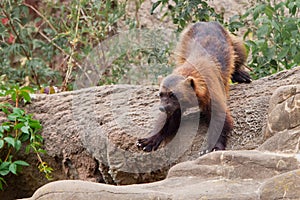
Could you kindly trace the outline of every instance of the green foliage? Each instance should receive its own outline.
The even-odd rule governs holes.
[[[44,52],[41,53],[39,45],[49,46],[39,39],[35,39],[38,29],[34,24],[30,22],[28,8],[20,3],[23,1],[5,1],[0,3],[0,16],[1,20],[0,27],[0,37],[2,42],[0,44],[0,73],[5,75],[9,83],[17,83],[15,82],[24,83],[25,81],[25,76],[30,77],[32,82],[36,85],[40,85],[43,80],[51,78],[54,74],[47,65],[46,60],[42,60]]]
[[[17,175],[21,171],[23,166],[29,166],[29,164],[22,160],[14,160],[14,158],[25,146],[25,152],[28,153],[32,150],[36,154],[39,161],[39,167],[40,171],[45,173],[46,178],[51,178],[51,172],[54,170],[46,164],[41,158],[40,154],[45,152],[42,148],[43,139],[39,132],[42,128],[41,124],[38,120],[34,119],[32,114],[28,114],[22,109],[18,107],[19,101],[23,100],[25,104],[26,103],[31,101],[30,94],[33,90],[28,87],[22,87],[16,86],[11,88],[6,91],[5,95],[10,95],[11,99],[15,102],[15,106],[12,106],[9,102],[0,103],[0,109],[7,118],[7,121],[3,122],[0,126],[0,189],[3,190],[3,184],[6,184],[4,177],[11,173]]]
[[[245,42],[251,54],[251,60],[249,65],[253,70],[252,75],[255,79],[275,73],[283,69],[289,69],[300,64],[300,36],[299,32],[300,28],[300,4],[299,0],[275,1],[266,0],[257,2],[255,6],[247,10],[246,13],[241,16],[236,15],[231,17],[228,23],[224,21],[222,13],[220,14],[216,13],[214,9],[207,5],[207,1],[199,0],[191,0],[187,1],[179,0],[172,2],[165,0],[159,0],[155,3],[153,3],[151,13],[161,5],[161,10],[166,10],[163,16],[171,16],[173,22],[177,27],[179,31],[185,28],[190,22],[205,21],[218,21],[226,27],[231,32],[235,32],[245,27],[248,29],[244,37],[250,39]]]
[[[163,6],[160,8],[167,8],[167,9],[164,14],[164,16],[171,16],[172,20],[175,25],[177,25],[178,31],[180,31],[184,29],[187,25],[193,22],[204,21],[218,21],[223,22],[223,17],[222,15],[215,12],[215,10],[206,3],[208,1],[200,0],[187,0],[189,1],[179,0],[172,1],[164,0],[159,0],[152,4],[151,14],[152,13],[153,13],[155,9],[159,6]]]
[[[289,0],[282,2],[279,1],[274,3],[269,0],[261,4],[259,4],[254,7],[249,9],[242,17],[243,22],[249,25],[248,31],[246,32],[245,36],[250,38],[246,43],[250,49],[252,59],[249,65],[253,70],[253,77],[258,78],[266,76],[280,71],[284,69],[289,69],[300,64],[300,33],[299,35],[300,27],[300,0]]]
[[[3,0],[0,4],[0,84],[10,84],[29,85],[40,88],[45,88],[49,86],[58,86],[63,91],[71,89],[77,73],[83,69],[82,62],[96,45],[117,33],[119,22],[123,20],[128,29],[140,28],[138,18],[131,17],[125,12],[130,1],[93,1],[83,0],[77,1],[73,0],[64,2],[58,1],[45,1],[28,4],[21,0]],[[299,46],[299,0],[275,1],[266,0],[257,2],[255,6],[249,10],[242,17],[234,16],[226,23],[222,13],[216,13],[214,9],[207,4],[207,0],[176,0],[172,1],[164,0],[159,0],[152,4],[151,13],[159,9],[163,13],[163,17],[169,16],[180,31],[192,22],[203,21],[219,21],[233,33],[246,25],[249,29],[244,37],[251,38],[247,42],[252,58],[250,65],[253,69],[253,77],[257,78],[274,73],[282,69],[288,69],[299,64],[300,60]],[[134,50],[121,54],[104,72],[99,84],[112,84],[123,82],[127,78],[126,83],[140,83],[139,77],[143,73],[156,74],[154,78],[150,77],[153,81],[160,74],[151,67],[158,64],[163,74],[171,70],[163,65],[168,64],[169,46],[162,49],[140,50]],[[134,73],[132,66],[137,66],[146,65],[151,66],[146,71],[140,67],[140,74]],[[134,1],[136,14],[144,0]],[[133,75],[138,75],[132,78],[128,76]],[[157,57],[157,63],[153,58]],[[123,75],[127,73],[127,77]]]
[[[17,83],[21,85],[25,84],[40,87],[43,85],[62,85],[62,90],[71,89],[72,82],[75,74],[78,70],[82,69],[81,62],[89,53],[94,46],[104,39],[112,35],[116,30],[116,24],[121,17],[125,15],[125,8],[126,2],[122,3],[118,3],[118,1],[92,1],[84,0],[76,1],[74,0],[61,3],[61,1],[44,1],[41,3],[26,4],[23,0],[5,0],[0,2],[0,73],[3,77],[2,81],[13,84]]]

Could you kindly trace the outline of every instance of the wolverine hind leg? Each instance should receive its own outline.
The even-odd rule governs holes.
[[[247,58],[247,51],[245,46],[242,40],[232,35],[231,36],[232,42],[234,50],[234,58],[235,56],[234,66],[235,68],[231,78],[232,80],[232,82],[245,83],[250,83],[252,80],[248,72],[246,71],[245,70],[244,63],[246,62]]]

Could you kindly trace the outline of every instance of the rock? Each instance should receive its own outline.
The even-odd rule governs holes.
[[[54,180],[75,179],[119,185],[151,182],[161,180],[165,178],[169,169],[178,163],[198,158],[204,141],[207,128],[205,124],[199,119],[199,115],[191,110],[185,114],[180,130],[177,135],[169,144],[165,145],[157,151],[150,154],[138,151],[135,144],[137,138],[145,136],[150,132],[155,120],[158,110],[157,106],[159,101],[157,96],[158,86],[115,85],[111,86],[93,87],[70,92],[59,93],[51,95],[37,95],[31,104],[25,107],[28,112],[35,113],[35,117],[41,120],[43,127],[42,135],[45,139],[45,146],[49,154],[44,159],[55,168]],[[276,89],[282,86],[300,84],[300,67],[284,71],[269,77],[254,81],[250,84],[238,84],[231,87],[229,104],[235,123],[235,128],[228,138],[227,150],[239,150],[254,149],[262,145],[266,139],[262,131],[267,119],[270,97]],[[37,182],[29,181],[34,177],[42,177],[34,167],[28,168],[16,178],[23,182],[10,188],[1,194],[10,199],[29,196],[39,187],[45,184],[46,180]],[[8,180],[8,185],[13,185],[17,179],[13,178]],[[34,157],[24,156],[24,160],[31,159],[30,163],[34,163]],[[241,173],[245,169],[241,168]]]
[[[299,162],[296,157],[288,155],[282,155],[278,154],[261,152],[252,150],[253,151],[221,151],[208,154],[193,161],[180,163],[171,168],[168,175],[169,178],[176,177],[183,177],[196,176],[205,179],[213,177],[223,177],[227,179],[250,179],[258,181],[275,176],[275,175],[290,171],[299,168]]]
[[[76,200],[87,199],[97,200],[110,199],[133,199],[131,200],[138,199],[160,199],[164,200],[170,199],[168,194],[161,192],[154,191],[123,186],[124,187],[115,187],[110,185],[100,184],[91,182],[75,180],[69,181],[59,181],[50,183],[45,186],[41,188],[34,194],[32,198],[28,198],[27,200],[40,200],[61,199],[59,200],[68,199]]]
[[[300,150],[300,127],[289,130],[284,130],[277,133],[275,133],[275,135],[271,137],[262,144],[258,149],[258,150],[275,152],[292,153],[298,153]]]
[[[299,170],[294,170],[274,177],[268,180],[264,183],[261,186],[259,191],[261,200],[277,199],[281,199],[298,200],[300,197],[300,170],[298,169]]]
[[[283,86],[276,89],[271,98],[267,118],[266,125],[264,131],[264,137],[269,139],[257,149],[262,150],[275,152],[296,153],[300,151],[300,84],[297,85],[293,85]]]
[[[300,125],[300,84],[298,85],[290,85],[281,87],[276,90],[272,96],[270,100],[270,104],[268,113],[267,126],[264,134],[266,138],[271,136],[275,133],[285,130],[292,129]]]
[[[59,181],[48,184],[42,187],[35,192],[31,199],[37,200],[60,199],[70,199],[77,200],[85,198],[94,199],[212,199],[229,199],[238,199],[242,200],[257,199],[273,199],[284,196],[284,189],[286,189],[286,197],[293,199],[300,195],[299,184],[299,167],[300,162],[294,155],[288,154],[279,155],[270,153],[265,153],[257,151],[227,151],[223,152],[214,152],[199,158],[197,160],[184,162],[172,167],[166,179],[155,183],[124,186],[115,186],[79,181]],[[275,187],[278,191],[271,193]],[[275,198],[267,198],[271,196]]]

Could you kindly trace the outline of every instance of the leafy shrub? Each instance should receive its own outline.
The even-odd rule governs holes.
[[[167,8],[164,14],[164,18],[166,16],[171,16],[173,23],[178,26],[177,27],[178,31],[180,31],[184,29],[187,25],[193,22],[204,21],[213,21],[211,20],[223,22],[223,17],[222,15],[215,12],[215,10],[206,3],[208,1],[200,0],[187,0],[189,1],[179,0],[170,1],[168,0],[159,0],[152,4],[151,14],[152,13],[153,13],[155,9],[159,6],[161,6],[161,8]]]
[[[288,0],[283,2],[279,1],[273,1],[276,3],[273,3],[268,0],[251,8],[242,16],[241,20],[249,27],[247,32],[244,35],[250,39],[246,43],[250,49],[252,58],[249,65],[253,70],[253,77],[258,78],[266,76],[280,71],[284,69],[289,69],[300,64],[300,9],[300,0]]]
[[[43,41],[35,37],[38,33],[38,28],[30,21],[30,17],[28,7],[21,3],[23,1],[5,1],[0,3],[0,16],[1,20],[0,27],[0,37],[2,42],[0,44],[0,73],[6,75],[10,83],[14,83],[18,82],[23,83],[25,82],[25,77],[30,77],[30,81],[39,86],[45,80],[53,78],[55,72],[50,69],[47,62],[48,60],[42,58],[47,57],[48,52],[52,52],[52,47]]]
[[[0,189],[3,190],[3,184],[6,184],[4,177],[11,173],[16,175],[21,171],[23,166],[29,166],[29,164],[22,160],[15,160],[15,156],[19,154],[19,152],[24,150],[27,155],[32,149],[37,156],[39,162],[38,169],[45,174],[46,178],[51,179],[51,173],[53,169],[47,165],[47,163],[43,161],[40,155],[46,153],[42,148],[43,139],[39,132],[42,128],[41,124],[38,120],[34,119],[32,114],[27,114],[23,109],[19,108],[19,102],[30,102],[30,93],[34,91],[28,87],[20,87],[16,86],[6,90],[5,95],[11,95],[11,100],[15,102],[15,106],[14,106],[7,102],[0,103],[0,111],[6,116],[7,120],[0,125]]]
[[[59,1],[43,1],[43,3],[38,2],[31,4],[25,3],[24,0],[4,0],[0,4],[0,74],[5,75],[5,79],[7,83],[29,84],[40,87],[43,85],[58,85],[62,84],[62,90],[73,89],[71,88],[76,72],[82,68],[81,62],[89,53],[94,46],[104,39],[114,34],[116,27],[116,22],[125,14],[125,3],[118,3],[118,1],[90,1],[86,0],[78,1],[69,1],[62,3]]]
[[[240,16],[232,16],[227,23],[221,14],[216,13],[214,9],[207,5],[207,1],[199,0],[191,0],[187,1],[179,0],[172,2],[165,0],[159,0],[153,4],[151,12],[152,12],[160,6],[166,10],[163,16],[171,16],[173,22],[177,27],[179,31],[185,28],[190,22],[205,21],[218,21],[226,27],[229,31],[234,33],[242,28],[248,29],[243,37],[248,38],[246,44],[251,54],[249,66],[253,69],[252,73],[252,77],[256,79],[262,77],[275,73],[283,69],[289,69],[300,64],[300,36],[299,32],[300,28],[300,4],[299,0],[276,1],[272,2],[269,0],[259,1],[244,14]]]

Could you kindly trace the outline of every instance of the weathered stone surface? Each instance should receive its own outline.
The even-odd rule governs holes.
[[[300,152],[300,127],[296,128],[288,130],[284,130],[277,133],[275,133],[275,135],[271,137],[262,144],[258,149],[258,150],[275,152],[292,153],[296,153]]]
[[[42,134],[45,139],[45,146],[50,156],[44,158],[50,165],[55,167],[54,180],[69,179],[76,179],[117,184],[127,184],[151,182],[161,180],[166,177],[169,168],[177,163],[198,158],[204,139],[207,127],[201,122],[198,130],[199,116],[191,110],[190,113],[186,113],[180,130],[176,137],[166,146],[151,154],[138,151],[135,145],[136,139],[147,135],[153,125],[157,111],[158,99],[157,95],[158,87],[153,86],[116,85],[112,86],[94,87],[71,92],[60,93],[52,95],[37,95],[32,104],[28,105],[26,109],[40,119],[44,128]],[[281,72],[275,75],[254,81],[250,84],[232,85],[229,103],[235,123],[234,131],[229,136],[227,150],[252,149],[260,146],[265,140],[262,130],[265,125],[268,112],[269,100],[274,91],[281,86],[300,84],[300,67]],[[6,197],[8,193],[18,197],[25,197],[46,182],[44,181],[26,188],[26,182],[31,179],[26,173],[21,175],[17,178],[25,181],[24,184],[16,185],[2,194]],[[29,176],[38,177],[42,176],[36,171]],[[9,179],[8,184],[13,184],[15,179]]]
[[[258,181],[289,171],[296,169],[298,169],[300,163],[294,156],[279,154],[269,153],[265,153],[258,151],[251,150],[253,151],[225,151],[215,152],[204,156],[199,158],[194,161],[180,163],[171,168],[169,172],[168,177],[196,176],[200,178],[223,177],[227,179],[250,179]]]
[[[264,132],[264,137],[269,139],[257,149],[275,152],[296,153],[300,151],[300,84],[297,85],[293,85],[283,86],[275,90],[270,100],[270,104],[268,112],[266,124]]]
[[[218,199],[222,200],[229,199],[252,200],[261,199],[278,199],[265,197],[280,197],[284,196],[284,189],[288,190],[285,196],[294,199],[300,194],[299,185],[299,172],[300,162],[293,154],[281,154],[281,155],[256,151],[228,151],[226,152],[214,152],[199,158],[197,160],[184,162],[172,167],[166,179],[155,183],[124,186],[112,186],[79,181],[61,181],[48,184],[36,191],[32,198],[37,200],[60,199],[68,199],[72,198],[74,200],[86,198],[93,199],[209,199],[213,200]],[[279,189],[271,195],[268,194],[272,191],[272,186]],[[275,176],[283,173],[283,175]]]
[[[260,194],[260,199],[262,200],[277,199],[283,199],[296,200],[300,199],[300,171],[299,169],[297,170],[291,171],[274,177],[268,180],[264,183],[262,185],[259,192]]]
[[[276,90],[272,96],[270,100],[270,104],[268,114],[267,122],[267,126],[265,132],[265,137],[269,137],[276,133],[284,130],[288,130],[300,126],[300,84],[298,85],[290,85],[281,87]]]

